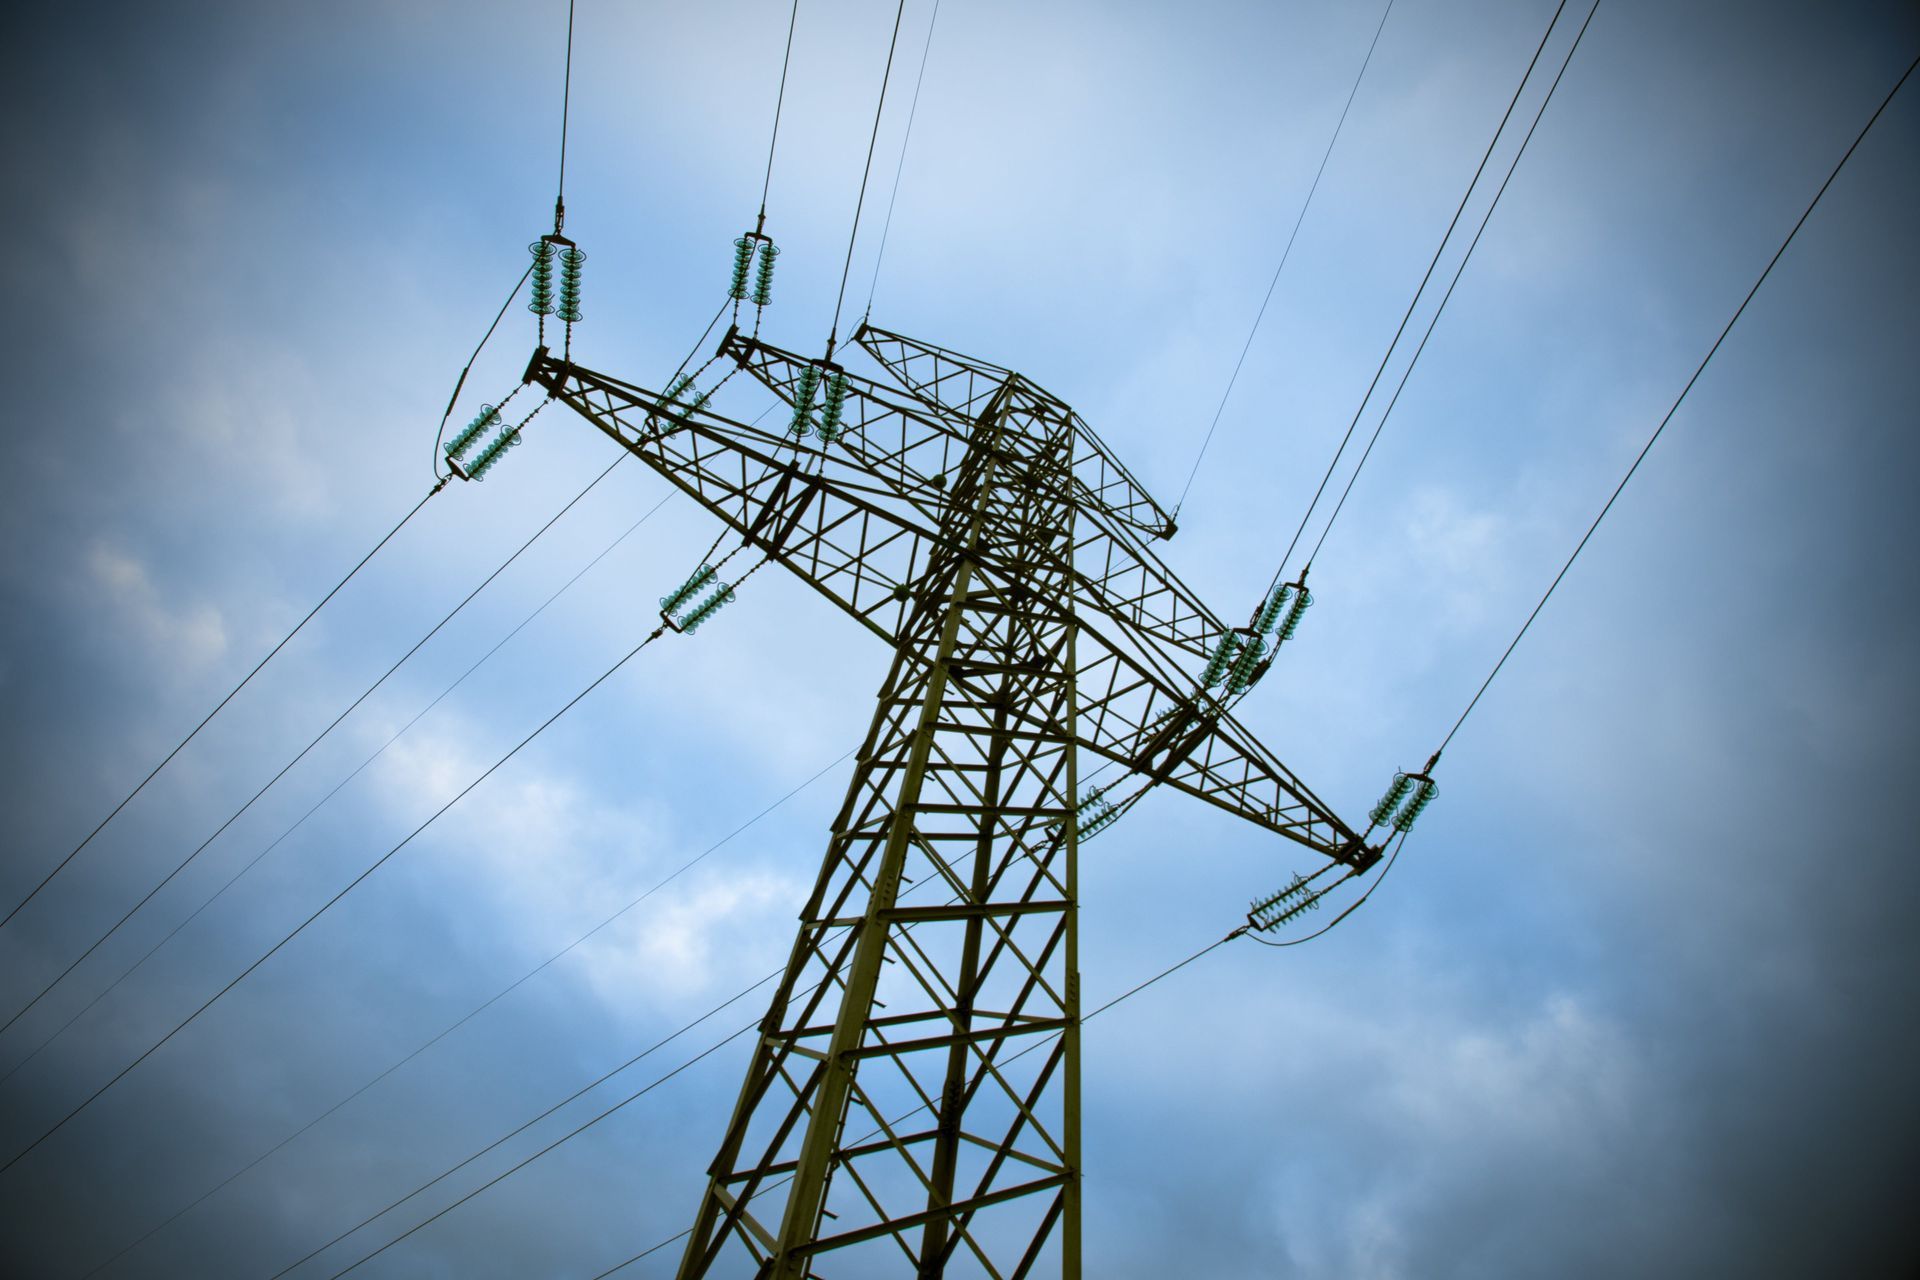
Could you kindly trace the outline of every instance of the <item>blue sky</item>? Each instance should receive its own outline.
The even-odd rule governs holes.
[[[1859,148],[1443,763],[1442,792],[1383,890],[1324,941],[1278,953],[1237,942],[1095,1021],[1086,1034],[1088,1257],[1096,1274],[1324,1277],[1906,1274],[1920,1253],[1902,1191],[1916,1135],[1912,838],[1898,834],[1915,750],[1913,475],[1920,108],[1909,87]],[[563,5],[65,6],[6,18],[7,467],[0,474],[0,758],[6,807],[0,902],[17,902],[427,488],[432,431],[456,372],[551,219]],[[638,658],[0,1182],[0,1271],[80,1277],[819,770],[821,779],[582,947],[121,1259],[104,1275],[265,1277],[778,965],[886,654],[798,584],[762,573],[710,627]],[[1320,794],[1352,816],[1432,750],[1854,133],[1920,47],[1912,6],[1603,3],[1313,573],[1318,604],[1241,714]],[[1076,406],[1156,495],[1177,495],[1377,19],[1375,5],[944,3],[872,312],[876,323],[1016,368]],[[1165,559],[1225,615],[1251,607],[1354,409],[1553,7],[1545,3],[1397,3]],[[0,1086],[0,1144],[10,1156],[191,1011],[633,644],[714,531],[684,500],[662,507],[138,970]],[[776,5],[579,4],[566,227],[590,254],[576,356],[618,377],[661,383],[721,301],[730,241],[754,216],[787,15]],[[0,937],[0,1004],[11,1016],[609,460],[605,438],[554,408],[485,483],[443,493]],[[355,1275],[590,1276],[687,1224],[745,1058],[739,1041],[370,1262]],[[616,471],[99,952],[0,1039],[0,1071],[32,1052],[667,493],[633,463]],[[1155,796],[1089,848],[1083,866],[1086,992],[1097,1003],[1226,932],[1249,900],[1311,865],[1273,839],[1175,795]],[[783,253],[770,338],[817,349],[829,323],[893,7],[803,4],[768,217]],[[753,997],[298,1273],[327,1276],[759,1013]],[[467,405],[511,389],[533,340],[517,308],[470,379]],[[881,212],[906,116],[901,92],[884,117],[875,165]],[[910,2],[895,89],[912,84],[930,7]],[[849,307],[863,310],[877,246],[871,222],[855,250]],[[669,1275],[670,1250],[621,1274]]]

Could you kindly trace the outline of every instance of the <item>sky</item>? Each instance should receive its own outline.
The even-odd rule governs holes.
[[[1903,827],[1916,751],[1914,507],[1920,87],[1907,86],[1847,163],[1438,768],[1440,791],[1381,890],[1326,938],[1278,952],[1236,940],[1089,1023],[1084,1044],[1087,1272],[1110,1277],[1914,1276],[1920,1257],[1910,1202],[1919,870]],[[562,4],[42,5],[2,17],[10,367],[0,498],[0,906],[17,904],[430,487],[434,430],[456,376],[552,218],[566,13]],[[773,971],[783,959],[888,655],[798,582],[765,572],[696,637],[670,637],[613,676],[0,1178],[0,1273],[36,1277],[269,1277]],[[1239,716],[1350,822],[1436,747],[1849,143],[1920,49],[1920,14],[1907,4],[1602,3],[1312,571],[1316,606]],[[1163,503],[1179,494],[1382,11],[1365,3],[944,3],[903,162],[902,133],[932,6],[908,0],[846,299],[878,324],[1019,370],[1075,407]],[[9,1160],[299,925],[636,643],[716,529],[633,463],[615,469],[0,1039],[0,1149]],[[1166,562],[1224,616],[1257,601],[1364,393],[1554,8],[1537,0],[1396,2],[1181,516]],[[619,378],[660,386],[721,303],[731,243],[757,212],[787,19],[784,5],[579,2],[572,72],[565,228],[589,254],[574,356]],[[605,437],[554,406],[486,481],[439,494],[0,934],[0,1012],[11,1019],[616,456]],[[368,1261],[355,1276],[592,1277],[688,1225],[747,1056],[736,1039]],[[1097,1005],[1217,939],[1311,859],[1298,848],[1178,794],[1153,794],[1082,857],[1084,991]],[[783,253],[766,335],[802,352],[826,340],[895,10],[864,1],[801,5],[767,212]],[[289,1274],[332,1276],[759,1016],[762,987]],[[457,419],[513,389],[535,337],[517,303],[469,376]],[[436,1042],[435,1037],[691,859],[698,864]],[[1572,3],[1542,62],[1555,68],[1585,8]],[[617,1274],[671,1275],[671,1246]]]

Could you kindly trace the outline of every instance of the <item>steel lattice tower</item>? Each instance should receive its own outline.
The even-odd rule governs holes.
[[[1196,795],[1357,870],[1380,856],[1230,716],[1201,675],[1230,632],[1253,641],[1254,629],[1224,625],[1147,550],[1146,539],[1172,535],[1172,521],[1071,409],[1017,373],[866,325],[854,337],[892,386],[728,332],[719,354],[789,402],[808,401],[820,375],[846,377],[844,433],[829,442],[744,425],[537,351],[526,374],[888,643],[894,654],[844,802],[703,1195],[678,1275],[796,1279],[818,1275],[1080,1275],[1079,983],[1076,858],[1088,809],[1079,762],[1096,759],[1114,787],[1164,784]]]

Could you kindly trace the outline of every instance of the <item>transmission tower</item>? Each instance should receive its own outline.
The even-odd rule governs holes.
[[[680,1265],[680,1277],[864,1275],[1081,1275],[1077,846],[1120,813],[1105,793],[1163,784],[1206,800],[1357,871],[1381,856],[1228,714],[1228,704],[1264,671],[1261,618],[1230,628],[1188,591],[1145,545],[1174,531],[1169,517],[1070,407],[1014,372],[863,324],[853,342],[881,367],[886,383],[728,331],[717,357],[761,382],[794,409],[787,429],[760,429],[711,413],[686,384],[655,394],[537,349],[524,379],[545,388],[888,644],[893,656],[784,972],[765,1017]],[[1105,787],[1083,791],[1083,759],[1113,776]]]

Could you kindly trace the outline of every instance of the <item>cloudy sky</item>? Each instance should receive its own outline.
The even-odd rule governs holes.
[[[1383,890],[1325,940],[1279,952],[1237,941],[1091,1023],[1085,1041],[1088,1274],[1339,1277],[1913,1275],[1915,975],[1911,782],[1920,691],[1913,667],[1920,85],[1907,87],[1851,159],[1441,766],[1441,792]],[[428,488],[433,430],[456,374],[552,217],[564,4],[41,5],[5,21],[6,465],[0,471],[0,908],[11,909]],[[698,636],[657,645],[616,675],[0,1180],[0,1272],[268,1278],[762,977],[782,960],[887,655],[822,601],[768,572]],[[1435,747],[1823,179],[1920,47],[1912,5],[1603,2],[1313,572],[1318,604],[1241,716],[1350,819]],[[1178,494],[1375,27],[1377,4],[944,3],[872,309],[875,322],[1019,369],[1076,406],[1157,495]],[[715,531],[705,518],[664,484],[635,463],[616,470],[0,1040],[0,1153],[10,1160],[341,889],[634,644]],[[1165,558],[1224,615],[1255,601],[1378,363],[1554,7],[1543,0],[1397,3]],[[555,408],[488,480],[439,495],[0,935],[0,1015],[11,1018],[615,456],[597,431]],[[579,360],[658,386],[720,303],[730,242],[754,217],[787,19],[784,5],[579,2],[566,227],[589,253]],[[368,1262],[358,1276],[591,1277],[687,1225],[746,1058],[738,1039]],[[1276,839],[1173,794],[1152,796],[1083,859],[1085,990],[1096,1004],[1222,935],[1251,899],[1314,865]],[[785,249],[768,336],[813,350],[829,325],[894,6],[802,4],[768,225]],[[292,1273],[333,1275],[758,1016],[757,991]],[[748,831],[309,1129],[307,1125],[756,814],[817,777]],[[931,5],[909,0],[868,214],[882,217]],[[511,389],[534,338],[517,307],[472,375],[463,409]],[[871,221],[854,254],[850,306],[864,309],[878,243]],[[619,1274],[671,1275],[671,1248]]]

